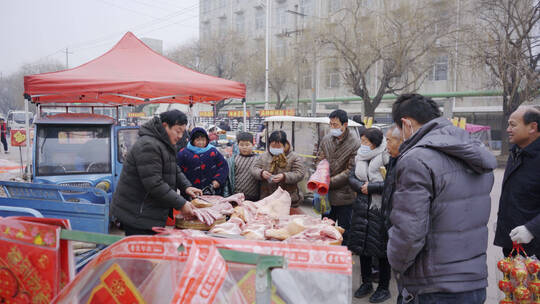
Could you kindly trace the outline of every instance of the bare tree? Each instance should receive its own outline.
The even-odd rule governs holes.
[[[332,56],[343,62],[342,76],[353,94],[361,97],[364,104],[364,114],[372,117],[384,94],[396,94],[402,91],[416,91],[421,86],[436,56],[445,51],[440,41],[450,34],[449,22],[451,15],[448,2],[423,0],[415,1],[376,1],[379,7],[366,7],[363,0],[352,0],[349,7],[343,9],[328,18],[322,28],[322,42],[328,46]]]
[[[478,16],[467,32],[466,41],[470,54],[479,67],[486,67],[496,81],[497,85],[503,92],[503,114],[501,118],[503,125],[507,123],[509,116],[524,102],[534,100],[540,93],[540,69],[539,65],[540,53],[540,2],[536,0],[478,0],[471,13]],[[506,132],[502,132],[502,151],[508,151],[508,138]]]
[[[24,89],[24,82],[23,77],[27,75],[58,71],[64,69],[64,65],[57,61],[40,61],[37,62],[26,64],[22,66],[14,73],[0,80],[0,112],[6,112],[10,110],[22,109],[24,105],[23,93]]]
[[[184,44],[180,45],[174,48],[166,53],[166,57],[179,64],[186,67],[199,72],[204,73],[208,73],[210,69],[210,65],[208,63],[203,57],[203,48],[199,40],[194,40]]]
[[[245,78],[246,64],[245,40],[233,31],[225,34],[210,37],[201,41],[194,41],[178,47],[172,51],[167,53],[167,57],[176,62],[191,69],[204,73],[227,79],[243,82]],[[216,116],[222,108],[230,104],[233,100],[220,100],[215,103],[214,110]]]

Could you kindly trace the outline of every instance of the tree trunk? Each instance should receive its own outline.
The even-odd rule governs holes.
[[[281,98],[280,93],[278,90],[276,93],[276,100],[277,98],[276,102],[275,109],[279,109],[280,108]]]
[[[373,106],[373,102],[370,100],[364,100],[364,117],[374,117],[376,107]]]

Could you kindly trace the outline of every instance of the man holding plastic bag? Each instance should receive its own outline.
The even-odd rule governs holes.
[[[330,133],[323,138],[320,144],[317,160],[318,163],[323,160],[327,160],[329,164],[330,178],[330,182],[328,194],[328,198],[331,208],[328,217],[337,222],[338,225],[345,229],[343,237],[344,241],[343,245],[346,245],[347,238],[350,225],[352,209],[352,205],[355,199],[355,194],[352,190],[348,182],[349,173],[354,164],[356,153],[360,145],[359,139],[352,133],[348,129],[348,119],[347,112],[339,109],[334,111],[329,115],[330,121]]]

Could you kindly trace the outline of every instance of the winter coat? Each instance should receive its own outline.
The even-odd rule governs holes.
[[[271,172],[271,165],[273,157],[268,151],[260,155],[251,171],[253,177],[260,181],[260,199],[264,198],[276,191],[278,187],[288,191],[291,197],[291,207],[298,207],[303,200],[303,196],[298,187],[298,183],[303,180],[305,173],[305,167],[302,158],[296,153],[291,151],[285,153],[286,163],[284,167],[278,167],[276,172]],[[271,183],[267,180],[262,178],[262,171],[267,171],[275,175],[283,173],[285,177],[280,183]]]
[[[353,190],[357,192],[357,197],[352,207],[353,211],[351,221],[351,226],[348,235],[349,239],[347,243],[350,250],[359,255],[364,255],[377,257],[381,258],[386,257],[386,238],[385,219],[381,209],[383,177],[380,171],[380,166],[385,166],[388,162],[388,155],[385,151],[386,145],[384,140],[383,144],[366,154],[357,154],[356,159],[356,164],[349,177],[349,182]],[[362,193],[361,188],[365,182],[369,182],[368,187],[368,195]]]
[[[512,242],[509,236],[510,231],[518,226],[524,225],[533,234],[534,238],[530,243],[522,245],[528,255],[535,255],[540,258],[540,138],[522,149],[514,145],[511,150],[504,175],[501,195],[499,205],[497,226],[494,244],[506,248],[512,248]]]
[[[260,182],[252,176],[251,171],[259,157],[256,153],[248,156],[238,154],[230,159],[230,179],[232,186],[232,194],[241,193],[245,195],[246,200],[257,201],[260,199]]]
[[[338,206],[351,205],[354,201],[356,196],[354,192],[351,188],[348,181],[350,171],[354,164],[356,153],[360,146],[360,141],[357,136],[347,128],[342,139],[333,136],[328,133],[321,141],[318,152],[317,162],[326,158],[330,165],[330,187],[328,195],[330,204],[334,206]]]
[[[390,219],[390,215],[392,208],[392,197],[395,187],[395,168],[397,160],[398,159],[390,157],[387,165],[386,166],[387,173],[385,178],[384,183],[372,183],[368,184],[368,193],[382,193],[382,197],[381,212],[383,216],[384,220],[384,234],[385,244],[383,249],[386,253],[386,245],[388,241],[388,231],[391,226]]]
[[[488,234],[487,224],[489,219],[491,202],[490,195],[494,179],[492,171],[497,165],[495,158],[482,144],[471,139],[466,131],[456,127],[446,118],[437,118],[426,123],[409,139],[402,144],[396,167],[396,187],[392,198],[393,206],[390,217],[392,225],[389,231],[389,239],[387,247],[388,261],[397,274],[398,284],[412,294],[434,293],[438,292],[455,293],[485,288],[487,284],[487,275],[486,254]]]
[[[122,223],[131,227],[148,230],[155,226],[164,227],[169,213],[172,208],[180,210],[186,201],[183,197],[177,194],[177,189],[184,190],[192,185],[177,166],[176,161],[175,148],[171,143],[159,117],[155,117],[140,128],[139,137],[127,154],[117,186],[111,204],[111,213]]]
[[[178,152],[177,159],[178,165],[191,183],[198,189],[203,189],[206,187],[212,187],[212,183],[215,179],[220,184],[220,188],[214,190],[219,195],[223,194],[223,189],[227,181],[228,175],[228,165],[224,157],[216,148],[212,146],[203,153],[194,152],[190,143],[188,146]]]

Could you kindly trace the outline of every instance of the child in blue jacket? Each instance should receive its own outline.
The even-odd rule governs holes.
[[[209,137],[206,131],[202,128],[195,128],[191,131],[190,140],[187,146],[179,151],[177,155],[177,162],[179,167],[195,188],[203,190],[207,194],[211,194],[222,195],[224,187],[226,183],[229,171],[227,162],[221,153],[213,146],[209,144]]]

